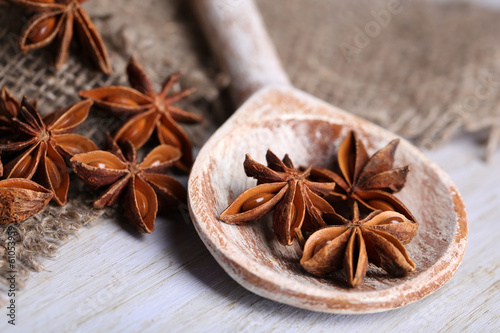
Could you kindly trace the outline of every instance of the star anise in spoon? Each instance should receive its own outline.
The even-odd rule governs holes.
[[[70,161],[72,168],[81,180],[90,187],[96,189],[102,187],[108,187],[94,203],[94,207],[98,209],[113,205],[119,198],[123,198],[124,202],[125,215],[132,224],[136,227],[139,232],[150,233],[154,230],[154,225],[158,208],[158,200],[166,207],[176,207],[185,202],[187,194],[183,186],[175,179],[164,173],[180,159],[181,153],[177,148],[169,145],[161,145],[155,148],[138,164],[135,147],[128,141],[123,142],[123,151],[114,140],[110,140],[111,152],[98,150],[73,156]]]
[[[16,117],[9,120],[19,135],[17,141],[10,141],[0,145],[0,152],[21,152],[5,165],[4,172],[4,178],[22,178],[31,179],[35,174],[39,183],[54,193],[54,200],[60,205],[64,205],[67,200],[67,194],[69,186],[69,176],[64,158],[69,158],[72,154],[86,152],[97,149],[96,145],[90,140],[80,135],[70,133],[87,118],[92,101],[86,100],[78,103],[64,110],[51,113],[42,119],[38,111],[25,97],[22,101],[20,110]]]
[[[176,165],[184,171],[189,171],[192,164],[192,146],[189,138],[177,122],[190,124],[202,121],[202,117],[183,110],[174,104],[192,93],[192,88],[168,95],[170,91],[179,78],[179,74],[174,74],[168,77],[159,93],[155,92],[145,71],[133,56],[127,67],[127,71],[129,82],[132,88],[121,86],[113,86],[97,88],[92,90],[79,92],[80,96],[94,100],[96,105],[118,116],[131,116],[114,135],[114,139],[120,143],[130,140],[137,150],[144,145],[155,131],[160,143],[172,145],[180,149],[182,153],[182,157]]]
[[[383,212],[379,210],[372,212],[364,218],[360,219],[357,201],[352,204],[352,217],[349,221],[336,213],[326,214],[325,219],[330,223],[336,224],[321,229],[312,234],[305,243],[301,264],[308,272],[319,277],[323,277],[343,267],[348,283],[351,287],[356,287],[361,284],[365,276],[370,262],[383,269],[393,276],[399,277],[404,276],[414,271],[415,265],[409,257],[403,244],[409,243],[416,233],[418,225],[401,214],[391,211]]]
[[[244,168],[248,177],[252,177],[258,180],[258,185],[245,191],[235,199],[233,203],[219,216],[221,220],[228,223],[241,225],[259,219],[274,209],[273,218],[273,229],[276,237],[282,245],[291,245],[295,238],[301,238],[303,231],[312,231],[326,225],[322,218],[322,214],[334,212],[333,208],[322,198],[334,189],[335,183],[314,182],[307,179],[311,168],[303,171],[297,170],[287,154],[282,161],[268,149],[266,156],[267,167],[255,161],[247,154],[244,164]]]
[[[355,132],[351,132],[341,144],[337,154],[340,173],[322,168],[313,168],[310,174],[316,179],[328,182],[334,182],[338,185],[330,198],[344,200],[353,199],[369,210],[396,211],[404,215],[412,221],[416,221],[412,214],[404,204],[392,194],[404,188],[410,167],[408,166],[393,168],[395,152],[400,139],[393,140],[385,147],[376,152],[373,156],[369,157],[363,144]],[[345,201],[341,204],[345,205]]]
[[[106,74],[111,74],[112,70],[105,45],[98,30],[94,25],[85,11],[80,5],[87,0],[9,0],[13,4],[22,6],[35,13],[28,21],[23,30],[20,41],[20,50],[24,53],[47,46],[57,39],[58,49],[55,61],[55,68],[60,69],[67,59],[69,46],[75,31],[83,53],[89,56],[100,70]]]

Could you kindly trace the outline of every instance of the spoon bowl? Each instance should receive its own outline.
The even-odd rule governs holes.
[[[221,222],[217,217],[244,190],[255,185],[255,181],[245,176],[243,168],[244,152],[249,153],[255,160],[263,162],[268,147],[280,157],[287,153],[296,164],[322,166],[329,165],[344,137],[352,130],[356,130],[370,154],[381,148],[397,136],[377,126],[353,116],[290,87],[268,87],[255,94],[203,147],[192,170],[189,182],[189,205],[192,218],[199,235],[217,261],[233,279],[252,292],[279,302],[311,310],[338,313],[361,313],[382,311],[402,306],[428,295],[452,278],[460,263],[467,243],[467,220],[464,206],[454,184],[441,169],[405,140],[401,141],[395,160],[400,165],[410,164],[412,168],[406,186],[397,196],[404,202],[420,223],[417,235],[406,248],[417,267],[413,273],[403,278],[393,278],[371,265],[362,285],[355,289],[349,288],[341,274],[330,279],[320,279],[310,275],[300,266],[301,249],[298,245],[287,247],[280,244],[274,239],[270,216],[244,226],[235,226]]]
[[[248,290],[272,300],[310,310],[337,313],[358,313],[377,312],[399,307],[422,298],[436,290],[454,275],[463,257],[467,241],[467,219],[464,204],[454,184],[446,174],[415,147],[402,139],[397,151],[395,162],[397,166],[411,165],[406,187],[395,196],[404,202],[420,223],[418,233],[406,249],[417,267],[414,272],[404,278],[393,278],[371,264],[363,283],[355,289],[349,288],[341,272],[327,279],[317,278],[307,273],[300,265],[301,250],[297,243],[289,247],[279,244],[274,238],[270,216],[244,226],[229,225],[218,220],[220,213],[243,191],[255,185],[255,181],[245,175],[243,164],[246,152],[262,164],[268,148],[281,157],[288,153],[296,165],[326,167],[332,163],[340,144],[350,131],[355,130],[370,155],[398,136],[377,126],[317,99],[286,84],[282,75],[276,85],[269,82],[260,84],[240,83],[233,92],[237,102],[252,95],[208,141],[200,151],[191,172],[188,185],[190,213],[197,232],[213,256],[231,277]],[[197,0],[193,2],[202,16],[206,16],[214,6],[209,0]],[[255,17],[250,1],[239,0],[246,17]],[[219,34],[217,44],[230,53],[235,50],[228,46],[235,45]],[[233,59],[245,59],[244,54],[225,61],[234,77],[241,77],[232,66],[236,66]],[[222,20],[213,19],[207,29],[220,32]],[[262,70],[269,62],[265,61],[258,66],[246,60],[247,68],[254,66],[254,70]],[[231,21],[231,15],[226,17],[226,26],[231,22],[231,29],[242,24]],[[257,53],[261,52],[262,36],[255,42]],[[243,24],[246,30],[253,24],[255,19],[252,24]],[[272,67],[278,62],[271,59]]]

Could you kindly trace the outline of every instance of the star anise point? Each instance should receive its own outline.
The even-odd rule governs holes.
[[[294,168],[291,160],[286,155],[282,162],[271,150],[268,150],[266,156],[268,167],[257,162],[247,153],[244,164],[245,174],[258,180],[257,186],[244,191],[228,208],[221,213],[220,219],[225,222],[236,224],[242,224],[259,219],[274,209],[273,220],[273,227],[277,240],[284,245],[292,245],[296,236],[296,230],[301,230],[300,237],[303,230],[307,231],[325,225],[322,219],[322,215],[327,212],[333,212],[333,208],[321,197],[323,191],[318,191],[314,184],[305,178],[303,173]],[[335,185],[331,184],[331,190]]]

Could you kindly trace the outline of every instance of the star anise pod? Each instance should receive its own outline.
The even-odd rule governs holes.
[[[0,92],[0,143],[4,143],[10,139],[15,135],[15,126],[11,121],[16,118],[21,107],[21,103],[16,99],[6,86],[3,86]],[[31,101],[31,104],[37,109],[37,99]]]
[[[369,157],[363,144],[355,132],[351,132],[341,144],[337,155],[340,174],[324,168],[314,168],[311,173],[315,179],[330,182],[334,182],[338,185],[332,194],[334,198],[342,200],[352,199],[357,201],[369,210],[396,211],[404,215],[411,220],[416,221],[412,214],[404,204],[393,195],[404,187],[410,167],[408,166],[393,168],[395,151],[399,143],[399,139],[393,140],[385,147],[376,152],[373,156]]]
[[[67,59],[69,46],[75,30],[82,50],[82,51],[90,57],[101,71],[109,75],[112,71],[105,45],[100,34],[81,5],[85,0],[11,0],[10,3],[22,6],[35,13],[28,21],[23,30],[20,41],[20,49],[24,54],[29,51],[47,46],[57,39],[58,49],[55,61],[55,68],[60,69]]]
[[[268,149],[266,156],[267,167],[255,161],[247,154],[244,164],[244,168],[248,177],[252,177],[258,180],[258,185],[245,191],[235,199],[233,203],[219,216],[221,220],[228,223],[241,225],[258,219],[274,209],[273,218],[273,229],[276,237],[282,245],[291,245],[296,237],[300,239],[304,231],[312,231],[326,225],[322,218],[322,214],[334,212],[333,208],[322,198],[334,189],[335,183],[315,182],[307,180],[311,167],[304,171],[297,170],[287,154],[282,161]]]
[[[401,214],[391,211],[383,212],[379,210],[372,212],[360,221],[358,206],[354,201],[352,213],[352,219],[348,220],[335,213],[326,215],[325,219],[339,225],[332,225],[318,230],[309,237],[305,244],[302,258],[300,262],[303,268],[313,275],[323,277],[343,267],[348,283],[352,287],[356,287],[361,284],[366,274],[369,261],[394,276],[399,277],[404,276],[414,271],[416,265],[409,257],[403,244],[409,243],[417,231],[418,225]]]
[[[172,145],[180,149],[182,153],[182,157],[177,166],[188,172],[192,164],[192,146],[190,140],[184,131],[176,122],[192,124],[202,121],[202,117],[183,110],[173,104],[191,94],[195,90],[189,89],[168,95],[168,93],[181,76],[177,73],[168,77],[159,93],[155,92],[149,79],[143,68],[133,56],[127,67],[127,71],[129,82],[132,88],[121,86],[113,86],[97,88],[92,90],[79,92],[80,96],[94,100],[96,105],[118,116],[131,116],[120,128],[113,138],[120,143],[130,140],[137,150],[144,145],[155,131],[160,143]]]
[[[6,224],[9,223],[17,223],[41,211],[49,202],[53,196],[53,192],[30,180],[17,178],[14,178],[0,181],[0,223]]]
[[[61,205],[66,204],[69,185],[69,177],[66,165],[65,159],[76,153],[86,152],[97,149],[96,145],[90,140],[80,135],[69,133],[86,119],[93,101],[88,100],[80,102],[63,111],[51,113],[42,119],[36,108],[23,98],[20,110],[16,118],[11,119],[11,122],[20,135],[21,140],[0,144],[0,152],[22,152],[5,165],[4,172],[4,178],[23,178],[30,179],[36,174],[38,182],[45,187],[54,192],[54,200]]]
[[[3,86],[0,92],[0,114],[1,124],[9,123],[10,125],[10,120],[16,117],[20,109],[20,103],[12,94],[7,87]]]
[[[96,151],[75,155],[70,161],[72,168],[82,181],[92,188],[108,187],[94,203],[94,207],[98,209],[113,205],[120,197],[124,197],[125,215],[139,232],[150,233],[154,230],[154,225],[158,208],[158,199],[167,207],[172,206],[176,207],[185,202],[187,194],[183,186],[175,179],[164,173],[180,159],[181,153],[177,148],[169,145],[161,145],[155,148],[145,157],[141,163],[137,163],[137,156],[135,148],[129,141],[125,141],[121,150],[114,140],[110,140],[111,152],[103,151]]]
[[[4,86],[0,92],[0,143],[6,142],[13,133],[13,126],[11,120],[17,117],[18,112],[20,108],[20,103],[11,93],[8,88]]]

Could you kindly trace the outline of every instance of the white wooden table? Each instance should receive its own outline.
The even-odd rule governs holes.
[[[438,150],[426,153],[447,171],[459,187],[467,205],[470,230],[468,247],[462,265],[453,279],[438,291],[422,300],[399,309],[377,314],[361,315],[335,315],[311,312],[280,304],[260,297],[239,286],[217,264],[198,237],[190,221],[158,219],[155,233],[140,237],[127,231],[117,221],[105,220],[81,230],[79,236],[61,248],[57,260],[47,262],[46,271],[36,274],[28,282],[26,288],[17,294],[16,327],[8,326],[4,308],[0,319],[0,331],[39,332],[137,332],[145,330],[155,332],[187,332],[208,331],[227,332],[246,331],[329,332],[333,330],[340,332],[431,332],[444,331],[489,332],[500,331],[500,220],[497,210],[500,206],[500,150],[487,165],[481,158],[481,151],[471,138],[460,138]]]

